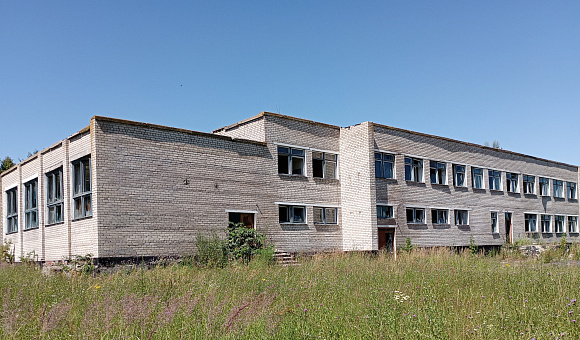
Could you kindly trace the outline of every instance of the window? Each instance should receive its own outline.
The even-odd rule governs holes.
[[[533,233],[537,232],[537,215],[535,214],[524,214],[525,216],[525,232],[528,232]]]
[[[491,229],[492,233],[499,233],[498,220],[498,213],[496,212],[491,212]]]
[[[561,198],[565,197],[564,196],[563,191],[563,181],[561,180],[553,180],[553,189],[554,197]]]
[[[478,189],[483,189],[483,169],[477,168],[473,168],[472,171],[472,182],[473,188]]]
[[[337,169],[337,155],[335,154],[328,153],[316,151],[312,151],[313,165],[313,177],[331,179],[336,179]]]
[[[454,185],[457,186],[465,186],[465,168],[467,168],[463,165],[453,165],[454,181]]]
[[[7,221],[7,229],[6,234],[18,232],[18,207],[17,188],[14,188],[7,191],[6,192]]]
[[[279,223],[291,223],[302,224],[306,223],[306,210],[304,206],[291,206],[279,205]]]
[[[319,207],[315,207],[313,208],[314,222],[316,224],[337,224],[337,208]]]
[[[502,190],[501,185],[501,172],[499,171],[494,170],[490,170],[488,171],[489,177],[489,189],[492,190],[496,190],[500,191]]]
[[[375,152],[375,176],[378,178],[394,178],[394,165],[395,157],[393,154],[389,154],[377,152]]]
[[[292,148],[288,147],[278,146],[278,174],[304,175],[304,159],[305,151],[302,149]]]
[[[434,161],[430,161],[430,175],[431,183],[436,184],[447,184],[446,175],[446,163]]]
[[[90,158],[83,158],[72,163],[73,167],[73,199],[74,217],[75,219],[80,218],[87,217],[92,215],[91,192],[91,162]]]
[[[551,216],[549,215],[541,215],[541,232],[544,233],[551,233]]]
[[[506,173],[506,177],[507,187],[508,192],[515,193],[519,192],[518,187],[518,177],[519,175],[515,173]]]
[[[39,180],[35,179],[28,182],[24,185],[25,191],[25,224],[24,229],[26,230],[36,228],[38,227],[38,216],[37,195],[38,181]]]
[[[377,218],[380,219],[393,218],[394,216],[394,208],[391,206],[387,206],[377,205]]]
[[[549,196],[549,179],[545,178],[539,177],[539,183],[540,195],[543,196]]]
[[[423,160],[407,157],[405,157],[405,179],[408,181],[423,182]]]
[[[577,199],[577,194],[576,183],[572,182],[567,182],[567,198],[570,199]]]
[[[47,197],[47,224],[51,224],[58,223],[63,221],[63,185],[62,168],[60,168],[51,172],[46,175]]]
[[[558,233],[565,233],[565,218],[564,216],[556,215],[554,216],[555,226],[555,232]]]
[[[523,175],[523,188],[524,194],[535,194],[535,176],[527,175]]]
[[[458,225],[469,225],[469,215],[467,210],[455,210],[455,224]]]
[[[433,209],[431,210],[432,216],[432,223],[435,224],[447,224],[449,223],[448,218],[448,210],[444,209]]]
[[[568,216],[568,229],[569,233],[578,233],[578,217],[576,216]]]
[[[406,211],[407,219],[407,223],[417,223],[421,224],[425,223],[425,209],[421,208],[407,208]]]

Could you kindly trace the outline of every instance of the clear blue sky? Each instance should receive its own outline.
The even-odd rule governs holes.
[[[25,158],[28,152],[45,148],[88,125],[92,115],[101,115],[208,132],[267,110],[342,126],[369,121],[480,144],[497,139],[505,149],[580,166],[580,1],[162,1],[0,1],[0,157]]]

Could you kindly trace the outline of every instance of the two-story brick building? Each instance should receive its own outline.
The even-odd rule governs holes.
[[[538,242],[557,242],[562,235],[572,242],[578,241],[578,218],[580,207],[577,197],[579,167],[525,155],[367,122],[344,128],[297,118],[265,112],[239,123],[206,133],[102,117],[93,117],[88,127],[23,161],[0,176],[3,241],[11,241],[16,258],[34,252],[39,261],[56,261],[74,255],[92,254],[101,259],[188,255],[194,252],[196,234],[222,233],[228,221],[241,221],[265,234],[278,250],[294,252],[372,250],[404,244],[406,237],[419,246],[465,246],[472,237],[479,245],[499,245],[520,238],[533,238]]]

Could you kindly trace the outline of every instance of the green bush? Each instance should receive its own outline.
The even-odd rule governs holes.
[[[257,233],[255,229],[246,227],[241,223],[234,224],[230,222],[228,226],[228,234],[226,240],[226,246],[231,256],[235,259],[240,259],[247,263],[264,247],[265,235]]]
[[[10,241],[5,241],[0,247],[0,262],[14,263],[14,255],[11,250],[12,248],[12,242]]]
[[[408,237],[407,237],[405,242],[405,246],[402,247],[401,250],[407,253],[411,252],[412,251],[414,247],[411,242],[411,239]]]

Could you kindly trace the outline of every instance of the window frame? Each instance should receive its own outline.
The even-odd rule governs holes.
[[[306,206],[304,205],[296,205],[280,204],[279,206],[278,204],[279,216],[279,223],[282,224],[307,224],[307,213]],[[303,209],[303,212],[302,221],[296,221],[295,222],[294,217],[298,215],[293,211],[296,209]],[[281,214],[280,209],[281,209],[286,207],[287,211],[287,215],[288,221],[282,221],[280,217],[281,217]]]
[[[538,214],[532,213],[524,213],[524,222],[525,220],[524,227],[524,232],[531,233],[537,233],[538,231],[538,223],[537,225],[538,218]],[[531,230],[530,226],[533,226],[533,230]],[[533,221],[533,225],[529,224]]]
[[[18,224],[19,220],[18,215],[18,206],[19,202],[18,195],[18,189],[16,186],[5,191],[6,203],[6,235],[13,234],[18,232]]]
[[[426,224],[425,217],[426,219],[426,210],[425,208],[417,207],[406,207],[406,218],[407,224]],[[417,216],[417,212],[418,212],[421,211],[422,213],[422,219],[418,219]],[[409,211],[412,211],[412,219],[410,222],[409,217]]]
[[[299,176],[306,177],[305,167],[306,159],[306,149],[304,148],[294,147],[282,145],[277,145],[278,165],[278,174],[283,175],[295,176]],[[300,159],[301,161],[300,173],[294,173],[294,164],[293,159]],[[287,172],[281,172],[281,156],[286,158],[286,162]],[[287,153],[281,152],[281,149],[288,149]],[[298,154],[301,150],[302,155]],[[293,152],[296,151],[296,154]]]
[[[28,181],[23,185],[24,195],[24,213],[25,221],[24,225],[23,230],[27,230],[36,229],[39,227],[38,218],[38,177]],[[31,218],[34,217],[34,220]]]
[[[430,160],[429,162],[430,170],[429,168],[430,180],[431,184],[443,185],[447,185],[447,163],[442,161]]]
[[[431,208],[431,221],[433,225],[449,225],[449,209],[435,208]],[[443,215],[443,223],[440,222],[440,217],[442,217]]]
[[[374,155],[375,165],[375,178],[395,179],[396,177],[395,165],[396,159],[396,155],[393,153],[384,152],[380,151],[375,151]],[[390,164],[391,177],[387,177],[385,174],[386,169],[385,164]],[[392,161],[385,158],[392,157]],[[376,157],[379,156],[380,160]]]
[[[511,172],[506,172],[506,176],[507,192],[512,193],[519,193],[519,174]]]
[[[476,189],[485,190],[485,184],[484,173],[485,173],[483,168],[476,167],[472,167],[471,169],[472,179],[472,188]],[[476,186],[476,171],[480,171],[482,173],[478,174],[477,173],[477,177],[481,176],[480,187]]]
[[[566,233],[566,217],[563,215],[554,215],[554,225],[555,233],[562,234],[562,233]]]
[[[550,195],[550,179],[545,177],[538,177],[539,189],[539,194],[540,196],[549,197]],[[545,191],[544,189],[545,187]]]
[[[45,175],[46,185],[46,225],[51,225],[64,222],[64,189],[63,166],[48,172]],[[60,219],[56,220],[57,212],[60,207]],[[55,220],[51,220],[51,216],[55,216]],[[58,193],[61,197],[56,197]],[[52,189],[55,192],[51,192],[51,187]],[[53,213],[50,213],[52,209]],[[57,184],[58,186],[58,192],[57,189]]]
[[[490,214],[491,224],[491,228],[492,234],[499,234],[499,226],[498,211],[491,211]]]
[[[334,207],[313,206],[313,218],[314,224],[321,225],[337,225],[338,223],[338,208]],[[334,222],[329,222],[327,218],[328,214],[327,215],[327,210],[334,210],[334,214],[335,220]],[[317,222],[316,219],[316,210],[319,210],[317,209],[321,209],[321,222]]]
[[[536,176],[530,175],[522,175],[523,189],[524,194],[530,195],[534,195],[536,194],[535,187],[535,180]],[[529,190],[531,187],[531,193]]]
[[[331,179],[338,179],[338,154],[324,151],[312,150],[312,174],[314,178]],[[315,169],[315,164],[317,164],[320,162],[322,167],[321,172],[322,170],[322,176],[317,176],[317,172]],[[327,168],[329,164],[333,166],[333,177],[327,177]],[[321,154],[321,157],[315,157],[315,154]],[[334,156],[334,160],[329,158],[331,155]]]
[[[455,209],[454,211],[455,225],[458,226],[469,226],[470,221],[469,220],[470,217],[469,210],[461,209]],[[466,219],[465,217],[467,223],[458,223],[460,222],[459,220],[464,218],[459,215],[464,213],[466,215]]]
[[[71,162],[72,168],[72,200],[73,220],[76,220],[91,217],[93,212],[92,191],[92,163],[90,155],[78,159]],[[76,166],[79,165],[80,180],[77,182],[77,176]],[[77,214],[77,202],[80,202],[80,214]],[[86,187],[87,183],[87,166],[88,168],[88,173],[89,177],[88,181],[89,187],[88,191]],[[80,184],[80,190],[77,189],[77,184]],[[87,210],[87,201],[89,205],[90,210]]]
[[[553,193],[553,197],[556,198],[564,198],[564,180],[552,179]]]
[[[391,219],[395,218],[394,207],[393,205],[382,204],[378,204],[376,205],[377,211],[377,219]],[[389,217],[381,217],[378,210],[383,208],[391,208],[389,209],[391,213]]]
[[[552,233],[552,220],[551,215],[547,214],[540,214],[540,229],[541,233]]]
[[[566,220],[567,224],[567,228],[569,233],[579,233],[578,226],[578,216],[574,215],[569,215]]]
[[[490,169],[488,169],[488,174],[489,190],[498,191],[503,191],[502,182],[502,171]],[[495,180],[497,180],[497,187],[496,184],[495,186],[496,182]]]
[[[467,166],[462,164],[454,164],[452,165],[453,175],[453,182],[454,186],[459,187],[467,187],[467,179],[466,174],[467,170]],[[458,184],[457,177],[457,175],[460,173],[464,174],[463,175],[463,179],[462,184]],[[461,172],[457,171],[457,167],[462,167],[463,171]]]
[[[566,184],[566,196],[568,199],[572,199],[576,200],[577,198],[577,183],[567,181]]]
[[[411,182],[422,183],[426,183],[424,182],[423,165],[423,159],[407,156],[406,155],[404,159],[405,165],[405,180]]]

